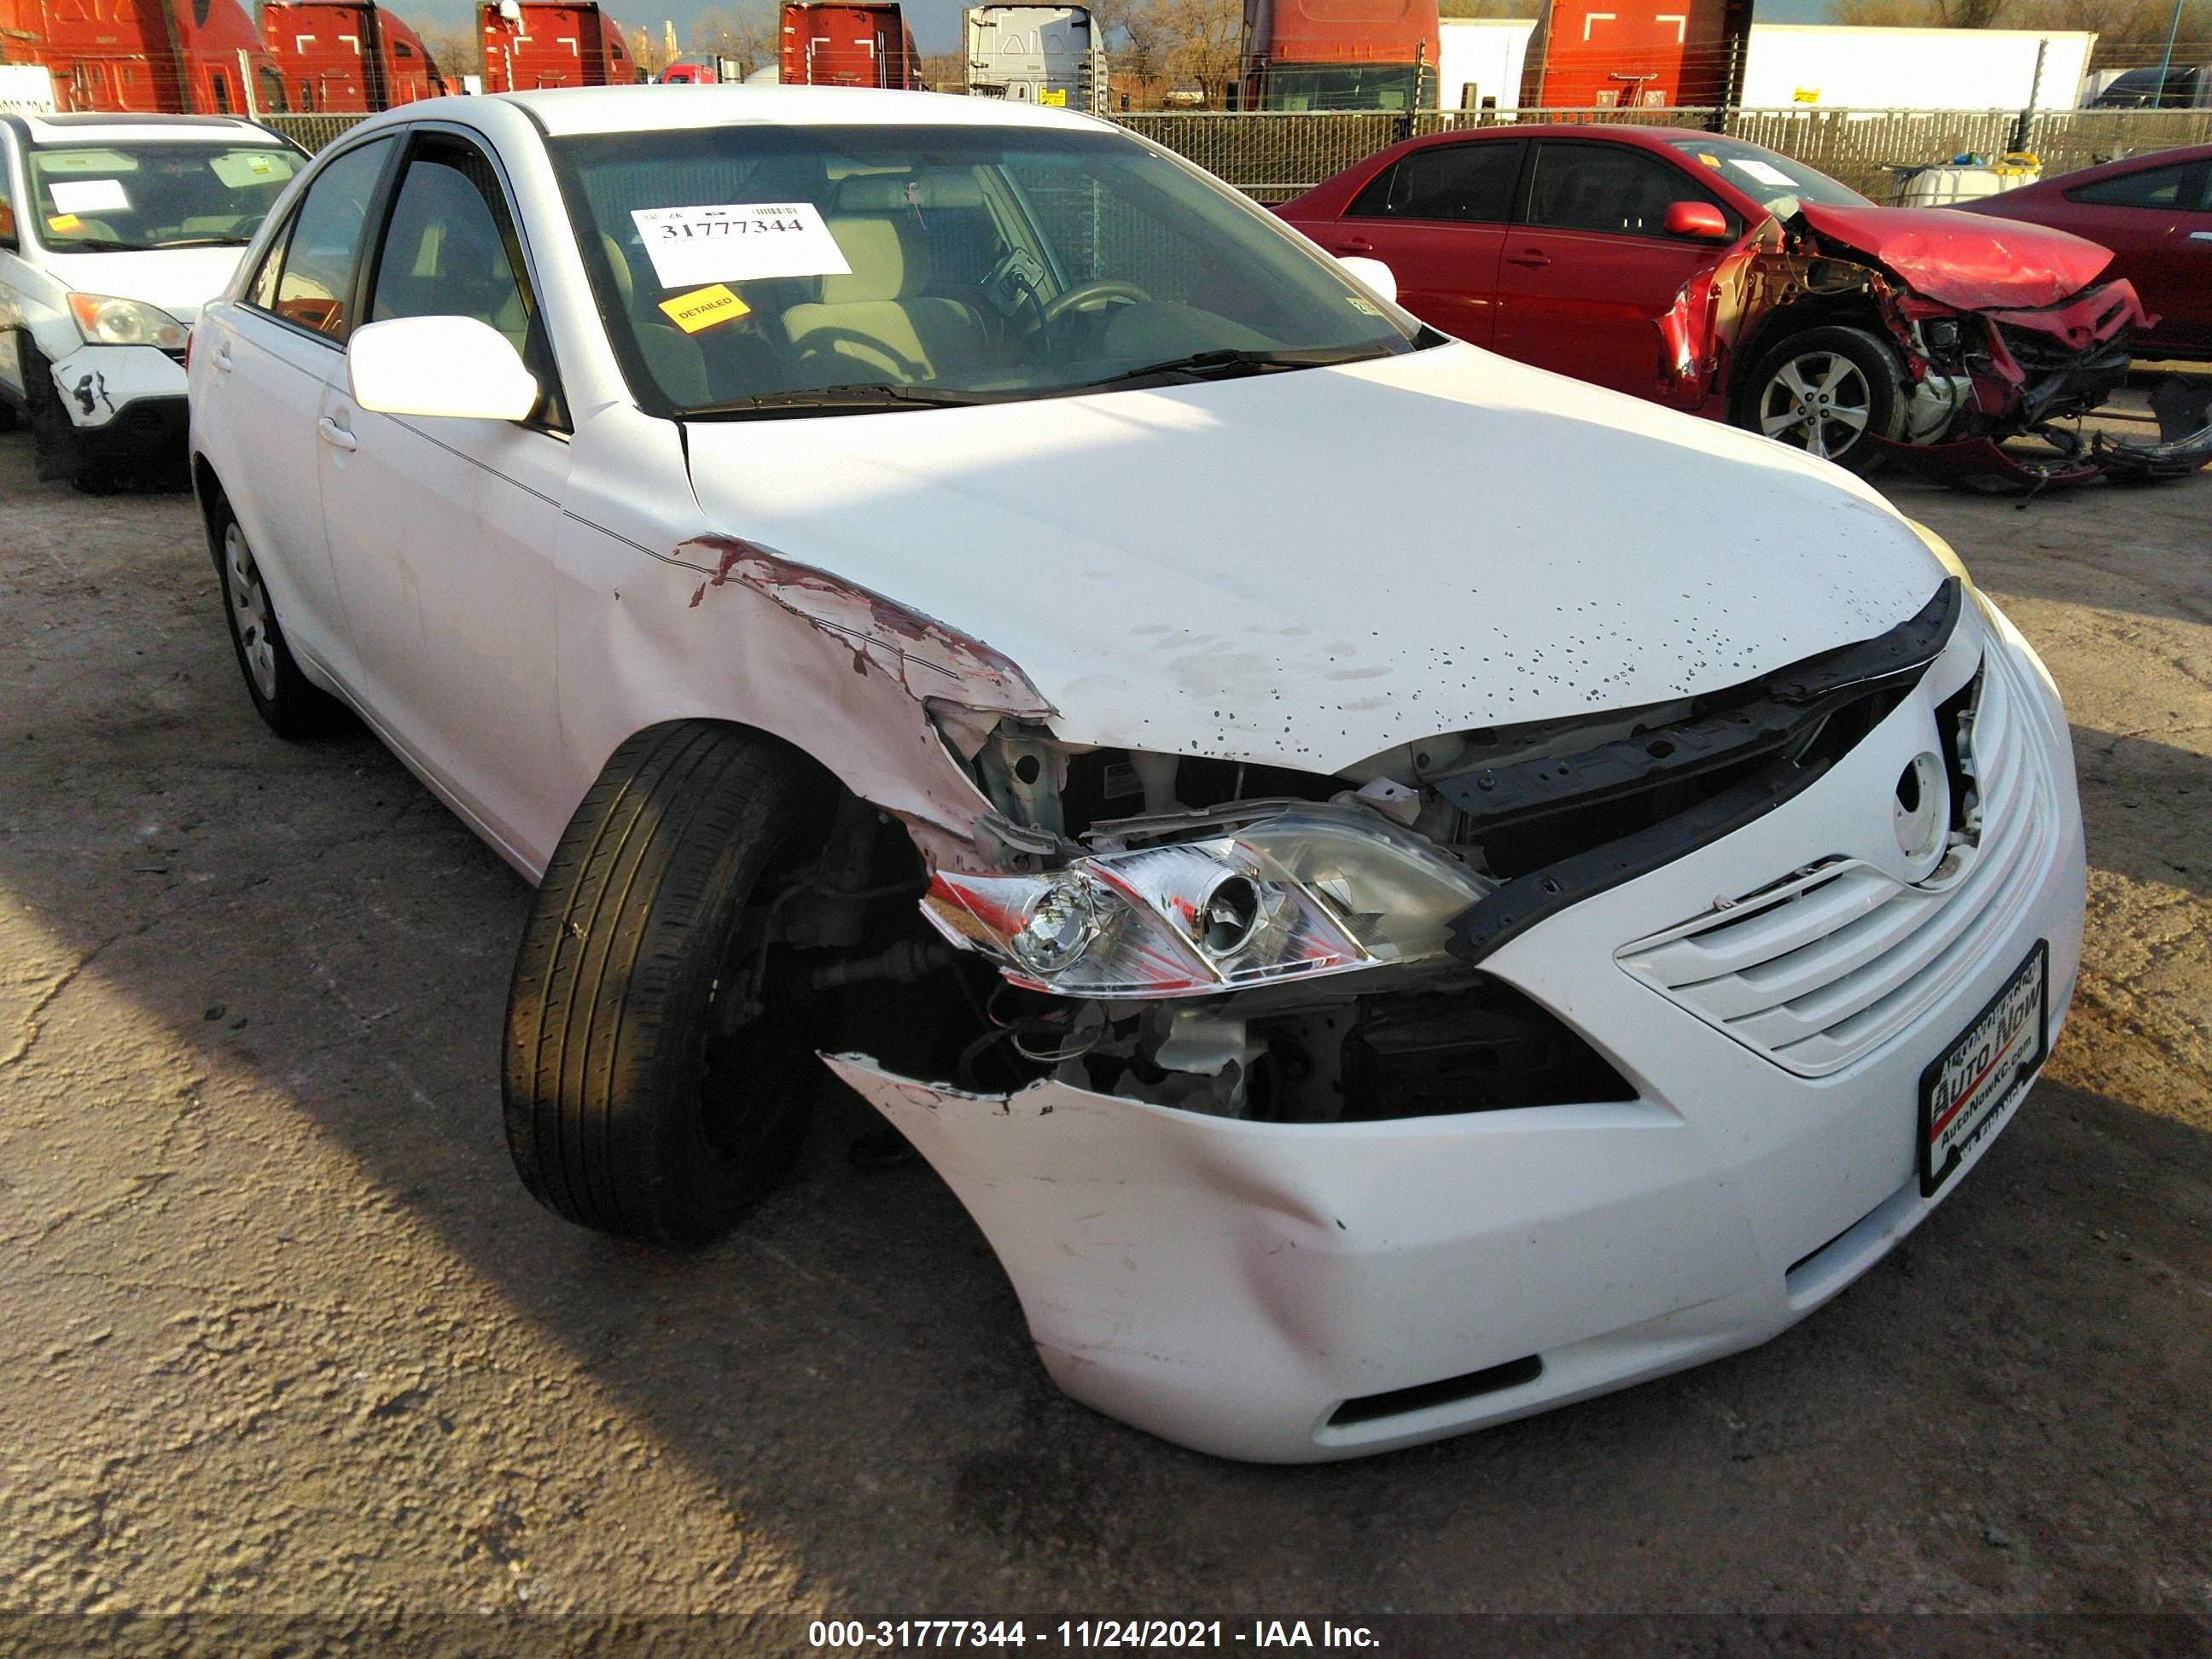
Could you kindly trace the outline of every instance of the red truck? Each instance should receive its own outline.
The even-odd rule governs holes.
[[[782,8],[781,79],[784,84],[847,85],[918,90],[923,87],[918,49],[898,3],[787,3]]]
[[[1437,0],[1244,0],[1243,107],[1261,110],[1410,110],[1436,106],[1439,29]]]
[[[47,67],[60,110],[173,114],[282,113],[287,107],[284,86],[276,64],[237,0],[0,0],[0,58]]]
[[[486,93],[560,87],[632,84],[639,79],[633,54],[624,40],[620,23],[590,0],[489,0],[478,9]]]
[[[1741,88],[1745,46],[1752,22],[1753,0],[1547,0],[1529,43],[1519,100],[1522,108],[1714,106],[1735,104]]]
[[[260,18],[264,42],[281,70],[295,112],[373,112],[442,94],[447,89],[422,41],[406,23],[367,0],[264,0]]]

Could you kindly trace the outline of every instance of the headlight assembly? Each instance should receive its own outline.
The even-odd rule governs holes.
[[[924,913],[951,941],[994,957],[1010,982],[1055,994],[1103,998],[1158,998],[1204,994],[1379,965],[1414,963],[1442,956],[1450,921],[1495,888],[1422,838],[1361,812],[1318,807],[1292,809],[1204,840],[1087,856],[1051,873],[1000,877],[939,872],[923,902]]]
[[[188,331],[185,325],[165,311],[137,300],[73,292],[68,295],[69,307],[84,340],[88,343],[112,345],[149,345],[169,352],[184,349]]]

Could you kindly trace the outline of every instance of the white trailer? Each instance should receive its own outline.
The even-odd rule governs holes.
[[[1098,112],[1104,107],[1108,81],[1102,30],[1085,7],[1061,5],[987,5],[965,11],[966,76],[969,94]]]
[[[1749,33],[1741,103],[1749,108],[1807,106],[1863,109],[1967,110],[2072,109],[2077,106],[2096,35],[2090,32],[1754,24]]]
[[[0,64],[0,113],[23,114],[51,114],[56,112],[56,104],[50,71],[43,65],[22,64]]]
[[[1516,109],[1527,52],[1535,24],[1533,19],[1444,19],[1441,20],[1437,82],[1440,106],[1446,110]]]

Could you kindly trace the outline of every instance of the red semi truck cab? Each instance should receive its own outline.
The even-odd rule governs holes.
[[[483,89],[487,92],[529,90],[546,88],[629,84],[637,80],[634,57],[623,40],[620,22],[589,0],[562,4],[556,0],[488,0],[477,10],[483,59]]]
[[[51,73],[58,106],[64,110],[150,113],[246,114],[282,112],[288,108],[282,77],[248,16],[234,0],[26,0],[17,7],[19,35],[7,41],[10,60],[44,64]]]
[[[900,89],[918,89],[923,85],[914,36],[897,3],[787,3],[782,9],[781,79],[784,84],[849,85]]]
[[[1408,110],[1436,106],[1439,28],[1437,0],[1245,0],[1243,106],[1264,110]]]
[[[1752,0],[1547,0],[1529,44],[1519,101],[1523,108],[1711,106],[1734,104],[1741,87],[1744,49],[1752,21]]]
[[[374,112],[442,94],[446,87],[422,40],[406,23],[367,0],[264,0],[260,18],[264,40],[283,76],[293,109],[298,112]]]

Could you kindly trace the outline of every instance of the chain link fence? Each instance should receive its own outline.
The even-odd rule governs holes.
[[[1116,118],[1126,127],[1166,146],[1262,202],[1285,200],[1379,149],[1408,137],[1520,124],[1632,125],[1717,132],[1756,143],[1809,165],[1880,202],[1895,201],[1904,172],[1969,152],[1992,157],[2018,149],[2034,153],[2047,176],[2136,153],[2212,141],[2212,111],[1982,112],[1814,109],[1801,106],[1778,109],[1535,109],[1508,112],[1229,112],[1127,114]]]
[[[1285,201],[1402,137],[1529,122],[1656,125],[1723,133],[1759,143],[1824,172],[1878,202],[1895,201],[1905,171],[1969,152],[1992,157],[2018,149],[2037,155],[2046,176],[2136,153],[2212,142],[2212,110],[2069,112],[1849,110],[1796,107],[1778,109],[1620,109],[1528,110],[1509,112],[1177,112],[1121,114],[1120,124],[1180,154],[1261,202]],[[363,118],[356,114],[264,116],[264,124],[315,151]]]

